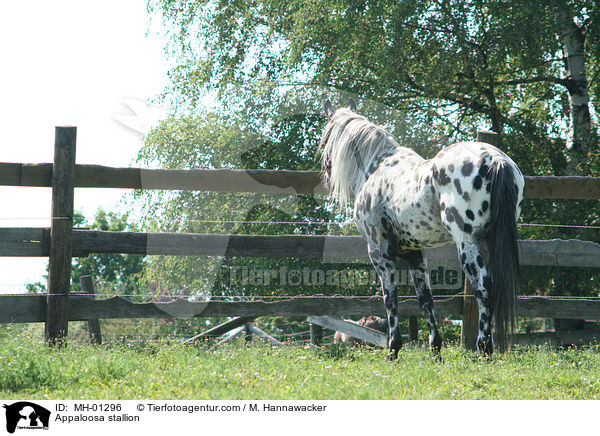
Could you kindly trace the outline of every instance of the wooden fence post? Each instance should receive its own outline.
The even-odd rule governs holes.
[[[477,132],[477,141],[487,143],[492,145],[498,147],[501,145],[501,139],[499,134],[495,132],[482,130]]]
[[[90,319],[87,321],[89,337],[91,344],[98,345],[102,344],[102,338],[100,326],[99,319],[95,318],[96,319]],[[86,296],[90,296],[93,298],[95,293],[93,281],[91,276],[87,275],[81,277],[80,280],[81,289]]]
[[[69,309],[69,296],[71,273],[73,213],[75,174],[76,127],[56,127],[55,134],[55,141],[54,160],[52,174],[52,213],[50,237],[49,267],[46,324],[46,338],[50,344],[61,344],[60,338],[66,338],[68,331]]]
[[[465,276],[463,311],[463,322],[461,332],[461,341],[464,347],[470,350],[475,350],[478,333],[478,307],[472,292],[471,284]],[[497,133],[489,131],[477,131],[477,142],[484,142],[496,146],[500,146],[500,138]]]
[[[418,320],[417,316],[410,316],[408,319],[408,329],[409,341],[413,342],[418,340]]]
[[[316,324],[310,324],[310,335],[311,343],[316,346],[318,346],[321,344],[323,336],[323,328],[320,326]]]

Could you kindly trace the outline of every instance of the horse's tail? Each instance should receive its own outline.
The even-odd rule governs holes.
[[[515,321],[516,303],[518,292],[519,259],[516,222],[517,218],[517,207],[518,195],[514,168],[505,161],[494,159],[489,168],[491,179],[491,197],[490,201],[491,225],[486,240],[489,253],[488,265],[492,281],[490,298],[492,317],[494,325],[494,343],[501,350],[505,349],[507,345],[508,331],[514,327]]]

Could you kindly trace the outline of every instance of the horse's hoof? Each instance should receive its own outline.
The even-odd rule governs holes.
[[[388,361],[392,361],[397,359],[398,355],[398,350],[390,350],[386,356],[386,360]]]
[[[479,338],[477,342],[477,349],[480,354],[487,357],[491,357],[493,353],[493,349],[494,349],[492,340],[488,337],[489,338]]]

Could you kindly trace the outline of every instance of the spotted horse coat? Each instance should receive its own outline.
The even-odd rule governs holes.
[[[518,254],[516,225],[523,197],[524,179],[516,164],[503,152],[489,144],[477,142],[460,142],[442,149],[434,158],[426,160],[410,149],[401,147],[384,128],[375,125],[356,113],[354,101],[346,108],[334,110],[328,99],[324,109],[329,120],[324,130],[321,142],[322,163],[326,185],[342,207],[353,206],[354,221],[361,235],[367,240],[369,256],[381,282],[389,327],[389,358],[395,358],[402,345],[397,307],[397,262],[402,261],[407,265],[414,284],[419,305],[428,326],[430,347],[436,352],[440,350],[442,341],[435,319],[433,302],[424,252],[455,242],[462,268],[470,282],[479,308],[479,328],[477,346],[480,352],[492,354],[494,342],[504,347],[508,330],[513,322],[518,283]],[[487,263],[484,254],[484,246],[487,246]]]

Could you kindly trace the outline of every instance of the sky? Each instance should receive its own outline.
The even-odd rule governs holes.
[[[0,8],[0,39],[2,43],[0,78],[0,162],[20,162],[24,163],[53,162],[54,126],[77,125],[77,148],[76,163],[115,166],[135,166],[135,158],[143,139],[143,132],[164,116],[165,111],[152,103],[166,85],[169,64],[163,51],[164,43],[158,18],[150,21],[145,0],[109,0],[100,2],[52,1],[5,2]],[[50,188],[0,187],[0,196],[5,207],[0,208],[0,227],[50,227]],[[0,258],[0,293],[24,292],[26,283],[43,280],[47,258]],[[99,207],[109,210],[125,210],[127,205],[120,202],[126,190],[103,189],[75,189],[75,209],[91,219]],[[134,113],[143,115],[142,123],[131,118]]]

